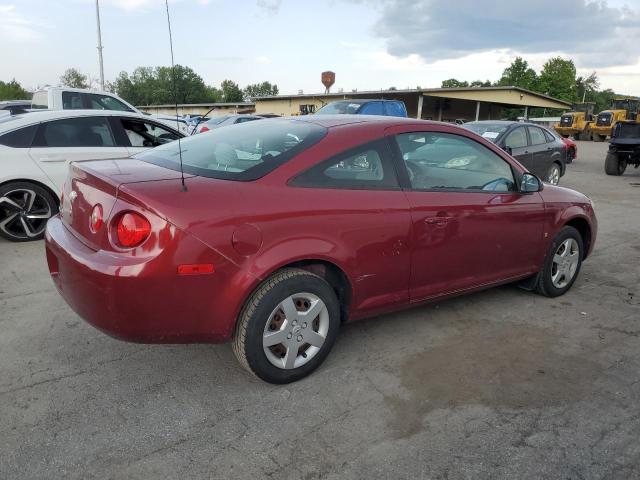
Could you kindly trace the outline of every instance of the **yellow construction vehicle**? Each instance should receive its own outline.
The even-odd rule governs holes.
[[[597,116],[595,121],[589,126],[590,139],[594,141],[603,141],[610,137],[617,122],[628,120],[635,120],[637,117],[640,100],[632,97],[620,97],[613,100],[610,109],[600,112]]]
[[[595,102],[586,102],[582,103],[573,104],[571,111],[563,113],[560,118],[560,122],[554,125],[555,130],[564,137],[573,136],[575,140],[588,139],[589,132],[589,128],[593,122],[593,114],[595,106]]]

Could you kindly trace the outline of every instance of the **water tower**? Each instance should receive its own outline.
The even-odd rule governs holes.
[[[322,84],[325,86],[325,93],[329,93],[330,91],[331,86],[335,83],[335,73],[331,71],[322,72],[321,77]]]

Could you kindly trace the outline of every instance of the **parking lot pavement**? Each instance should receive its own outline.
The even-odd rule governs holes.
[[[551,300],[508,286],[428,306],[347,325],[324,366],[307,379],[284,387],[264,384],[241,371],[228,345],[149,346],[123,343],[107,337],[81,321],[58,296],[48,276],[42,242],[22,244],[0,242],[0,479],[61,478],[181,478],[482,479],[494,478],[541,479],[640,478],[640,171],[633,170],[621,177],[607,177],[603,171],[606,143],[579,142],[579,156],[560,183],[584,192],[594,199],[601,229],[594,254],[587,260],[573,289],[565,296]]]

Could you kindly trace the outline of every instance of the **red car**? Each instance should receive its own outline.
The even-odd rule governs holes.
[[[133,342],[176,343],[233,341],[233,349],[243,366],[267,382],[286,383],[306,376],[323,362],[335,340],[341,323],[515,281],[546,296],[562,295],[571,287],[596,238],[597,224],[590,199],[566,188],[546,186],[504,151],[468,130],[451,125],[402,118],[341,115],[276,119],[235,125],[167,144],[129,159],[78,162],[71,164],[59,215],[47,222],[46,253],[51,276],[61,295],[80,316],[109,335]],[[180,162],[184,172],[183,189]]]
[[[570,163],[577,158],[577,145],[574,141],[569,138],[560,136],[561,140],[565,143],[567,150],[567,154],[566,163]]]

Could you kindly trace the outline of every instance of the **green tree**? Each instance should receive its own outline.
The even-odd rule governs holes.
[[[452,78],[450,79],[444,80],[441,85],[442,88],[459,88],[468,87],[469,83],[466,81],[460,81],[456,79]]]
[[[585,77],[580,76],[576,78],[576,91],[577,101],[587,101],[592,100],[592,94],[598,90],[599,86],[599,81],[595,71],[585,78]]]
[[[534,69],[530,68],[528,62],[521,57],[516,57],[509,67],[505,68],[500,79],[497,83],[500,86],[513,86],[535,91],[537,87],[538,77]]]
[[[244,90],[244,99],[250,99],[258,97],[271,96],[278,95],[279,91],[276,84],[272,84],[267,81],[260,83],[247,85]]]
[[[155,67],[137,67],[130,76],[127,72],[121,72],[111,86],[120,97],[135,105],[150,105],[178,103],[202,103],[219,101],[221,97],[220,91],[214,87],[207,86],[202,78],[190,68],[182,65],[176,65],[175,69],[165,66]]]
[[[12,81],[6,82],[0,81],[0,100],[25,100],[31,98],[32,94],[27,91],[14,79],[10,80]]]
[[[476,81],[472,81],[469,85],[471,87],[488,87],[492,86],[492,85],[491,81],[488,80],[484,81],[478,80],[474,80]]]
[[[84,89],[89,88],[89,80],[87,76],[83,74],[75,68],[68,68],[60,78],[60,83],[64,86],[75,88],[80,88]]]
[[[222,102],[240,102],[244,100],[244,95],[238,84],[230,80],[225,80],[221,83],[222,97]]]
[[[616,95],[614,91],[610,89],[605,89],[605,90],[593,92],[592,95],[592,101],[595,101],[596,105],[594,110],[596,114],[606,109],[610,108],[612,102]]]
[[[556,98],[566,100],[571,102],[576,100],[576,69],[573,61],[563,59],[560,57],[555,57],[548,60],[544,65],[538,79],[538,86],[537,91]]]

